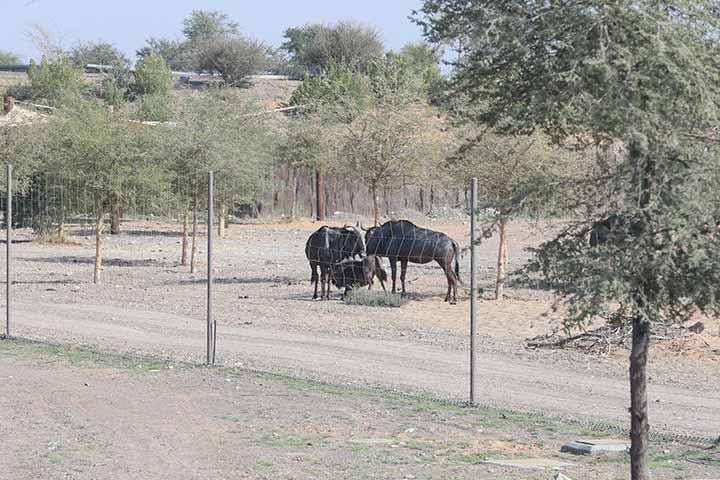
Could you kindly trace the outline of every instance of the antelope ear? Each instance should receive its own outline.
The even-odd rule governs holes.
[[[358,221],[357,226],[363,231],[367,232],[369,230],[365,228],[364,228],[362,224]]]

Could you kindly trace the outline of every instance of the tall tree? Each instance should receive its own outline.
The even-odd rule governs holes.
[[[196,207],[203,203],[208,171],[215,171],[216,187],[216,198],[220,206],[218,210],[221,215],[229,209],[256,201],[260,196],[271,173],[273,144],[276,133],[267,122],[267,116],[257,114],[262,109],[253,102],[239,97],[230,89],[218,89],[190,98],[177,108],[175,127],[164,130],[164,155],[171,163],[170,170],[175,191],[186,212],[193,205],[193,224],[197,223]],[[195,272],[194,254],[191,260],[191,271]],[[194,234],[192,252],[196,250],[197,242]]]
[[[60,109],[51,121],[44,150],[44,171],[51,172],[69,181],[81,182],[92,201],[92,209],[95,216],[95,264],[93,281],[98,284],[101,279],[102,253],[102,237],[106,216],[114,205],[121,206],[144,200],[150,204],[160,201],[167,188],[167,170],[161,157],[156,154],[160,151],[153,129],[129,128],[127,114],[122,111],[111,111],[91,99],[80,98]]]
[[[545,136],[540,133],[528,136],[499,135],[485,128],[479,130],[470,124],[455,129],[460,147],[445,161],[448,176],[454,179],[456,187],[467,188],[473,177],[478,178],[478,208],[491,213],[481,220],[482,238],[487,238],[497,232],[499,237],[495,289],[495,299],[502,300],[506,280],[508,263],[508,242],[507,225],[512,219],[522,215],[551,215],[559,213],[558,206],[562,202],[560,197],[567,193],[561,186],[582,177],[582,173],[592,166],[586,155],[550,144]],[[546,185],[555,185],[549,190]]]
[[[461,30],[471,41],[457,64],[456,87],[482,106],[476,119],[506,133],[525,133],[542,128],[556,143],[565,144],[577,134],[576,146],[588,143],[597,147],[599,176],[578,186],[571,210],[577,221],[537,250],[534,268],[550,279],[568,306],[566,324],[579,326],[598,316],[609,316],[632,326],[632,351],[630,355],[631,425],[631,473],[634,480],[649,479],[647,456],[649,426],[646,387],[646,368],[651,325],[684,321],[697,310],[719,313],[720,261],[717,226],[720,219],[716,163],[719,157],[716,144],[699,142],[718,121],[720,109],[720,72],[718,66],[720,19],[716,2],[708,0],[681,0],[676,2],[591,0],[586,2],[425,0],[419,19],[431,41],[453,41]],[[588,249],[586,236],[594,220],[606,220],[609,241]],[[620,155],[607,157],[616,145]]]
[[[385,50],[378,31],[374,28],[355,21],[341,21],[334,24],[308,24],[301,27],[295,27],[287,29],[284,36],[288,40],[280,47],[289,54],[292,62],[314,74],[318,74],[325,71],[332,65],[342,65],[350,67],[355,70],[366,71],[372,62],[382,58]]]
[[[130,65],[130,61],[125,54],[120,51],[111,43],[99,41],[101,42],[83,42],[79,43],[68,52],[68,56],[72,62],[76,67],[83,68],[88,64],[96,64],[120,68],[126,68]]]
[[[322,154],[314,156],[308,162],[315,172],[316,220],[324,220],[323,184],[325,175],[334,168],[336,157],[335,152],[327,146],[328,132],[333,131],[336,124],[351,124],[359,112],[367,107],[371,94],[371,88],[369,78],[347,66],[334,64],[329,66],[326,76],[306,76],[302,84],[294,91],[290,101],[291,105],[298,107],[297,116],[310,119],[309,124],[326,123],[326,128],[310,128],[302,134],[304,144],[309,145],[318,145]],[[317,152],[314,147],[310,151]]]
[[[12,52],[7,51],[3,50],[0,50],[0,64],[17,64],[21,63],[20,56]]]
[[[407,70],[413,75],[421,78],[423,83],[423,87],[431,97],[439,97],[444,88],[444,78],[440,69],[440,65],[442,54],[442,49],[432,46],[425,42],[411,42],[402,47],[397,53],[393,52],[388,52],[388,60],[392,62],[398,63],[402,70]]]
[[[208,40],[216,38],[237,35],[239,34],[239,24],[231,19],[228,14],[219,11],[197,10],[193,10],[188,17],[183,20],[183,27],[182,32],[186,39],[192,42],[197,41]]]
[[[34,99],[44,101],[56,106],[69,99],[73,99],[79,95],[85,86],[82,70],[74,66],[68,57],[61,53],[51,57],[43,57],[40,63],[36,64],[31,60],[28,76],[30,84],[30,94]]]
[[[219,37],[196,42],[195,51],[196,71],[220,74],[227,85],[240,86],[245,85],[247,76],[261,72],[268,65],[270,49],[261,41],[240,36]]]
[[[135,68],[135,77],[133,87],[133,91],[138,95],[158,95],[169,96],[172,86],[172,74],[164,60],[161,56],[155,54],[151,54],[146,57],[137,61]]]
[[[139,59],[144,59],[151,54],[160,55],[171,70],[178,71],[193,71],[195,68],[190,42],[160,38],[151,37],[146,40],[146,45],[137,51],[136,54]]]

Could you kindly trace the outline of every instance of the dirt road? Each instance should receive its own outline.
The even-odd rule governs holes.
[[[220,325],[218,335],[218,359],[219,363],[334,382],[373,385],[408,391],[430,392],[436,396],[461,400],[466,398],[468,370],[467,352],[408,341],[310,335],[274,328]],[[86,345],[117,352],[140,352],[199,362],[204,358],[204,324],[196,319],[175,315],[101,305],[35,303],[16,303],[14,313],[15,333],[27,338]],[[587,365],[571,369],[481,352],[479,356],[479,387],[482,402],[492,405],[625,424],[627,420],[628,388],[626,379],[604,376],[593,371],[591,359]],[[715,384],[704,389],[651,384],[649,388],[652,424],[657,430],[717,437],[720,427],[720,395]]]

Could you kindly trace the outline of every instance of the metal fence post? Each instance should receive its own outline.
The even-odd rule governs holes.
[[[476,399],[476,356],[475,347],[477,312],[477,297],[478,293],[477,289],[476,270],[476,226],[477,204],[477,178],[473,178],[471,188],[471,203],[470,214],[471,218],[470,225],[470,249],[471,253],[470,266],[470,293],[471,297],[470,302],[470,403],[474,406]]]
[[[10,336],[11,296],[11,256],[12,234],[12,164],[7,164],[7,178],[6,213],[6,312],[5,335],[9,337]]]
[[[208,207],[207,230],[207,324],[207,365],[214,365],[215,353],[215,323],[212,317],[212,292],[213,276],[212,253],[213,229],[213,218],[214,214],[213,210],[214,194],[213,190],[214,184],[213,172],[208,172]]]

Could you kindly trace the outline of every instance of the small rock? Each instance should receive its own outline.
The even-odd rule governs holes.
[[[693,326],[688,327],[688,330],[694,333],[699,334],[703,332],[705,328],[704,324],[699,321],[692,325]]]

